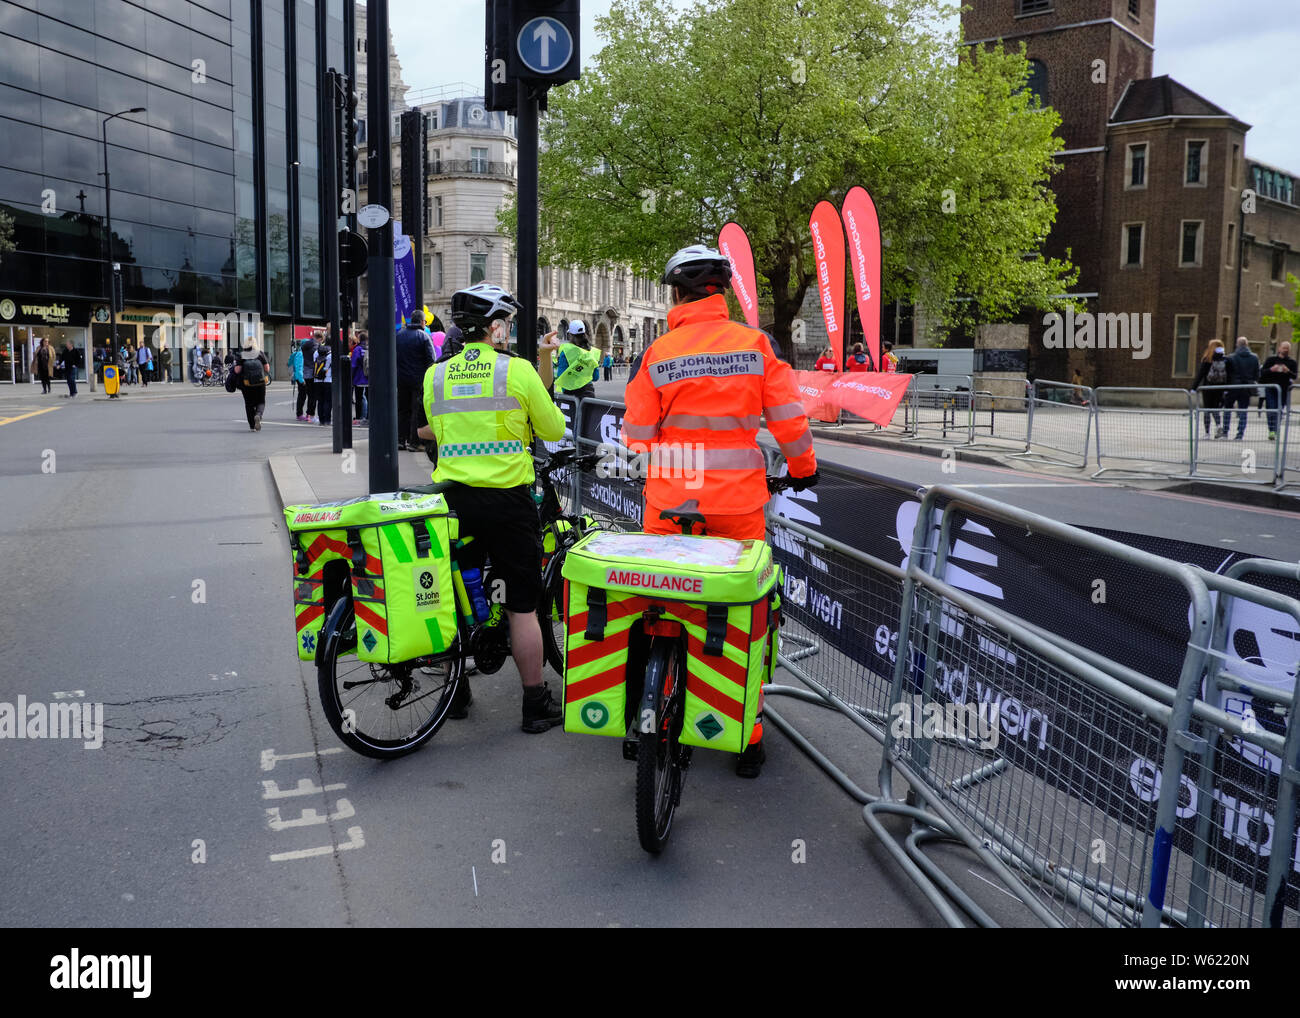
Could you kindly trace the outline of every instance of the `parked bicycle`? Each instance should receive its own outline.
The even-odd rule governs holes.
[[[340,741],[357,752],[374,758],[392,758],[412,752],[431,738],[445,721],[470,655],[478,672],[489,675],[501,669],[510,653],[509,628],[502,606],[482,595],[472,598],[470,588],[492,591],[491,563],[478,553],[471,536],[452,543],[450,565],[457,606],[457,626],[454,639],[444,652],[391,664],[362,661],[357,655],[356,606],[347,572],[335,573],[334,589],[326,592],[326,603],[333,602],[320,635],[317,655],[318,689],[324,713]],[[539,516],[544,533],[554,534],[554,549],[548,556],[541,620],[547,659],[557,670],[563,670],[562,631],[557,650],[555,629],[546,622],[548,606],[561,603],[563,579],[559,567],[568,548],[595,524],[592,518],[562,513],[555,475],[570,469],[594,470],[598,455],[577,456],[575,449],[560,450],[537,469]],[[427,495],[447,491],[451,483],[404,487],[402,491]]]
[[[623,757],[636,762],[635,812],[638,837],[644,850],[658,855],[667,846],[694,746],[739,753],[746,747],[756,719],[762,685],[770,682],[777,650],[780,576],[765,542],[743,542],[708,536],[596,535],[570,547],[563,570],[569,582],[570,625],[565,695],[566,731],[623,736]],[[707,524],[700,513],[680,510],[661,513],[687,534]],[[792,477],[767,477],[769,492],[776,493],[792,487]]]

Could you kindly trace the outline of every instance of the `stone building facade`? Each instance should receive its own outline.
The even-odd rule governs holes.
[[[1291,301],[1284,284],[1286,272],[1300,272],[1300,215],[1293,175],[1251,160],[1246,152],[1247,124],[1167,76],[1152,78],[1156,0],[972,0],[961,18],[967,45],[1024,44],[1032,69],[1030,87],[1062,116],[1060,172],[1052,178],[1059,216],[1043,253],[1056,258],[1068,255],[1081,272],[1073,294],[1097,323],[1107,316],[1106,347],[1095,329],[1089,339],[1078,329],[1064,337],[1039,315],[1026,315],[1030,339],[1030,374],[1066,381],[1077,367],[1088,384],[1185,388],[1194,379],[1196,363],[1210,339],[1245,335],[1262,358],[1291,336],[1289,327],[1264,328],[1259,322],[1277,300]],[[1140,340],[1118,334],[1119,316],[1143,329]],[[1070,347],[1073,338],[1094,344]]]

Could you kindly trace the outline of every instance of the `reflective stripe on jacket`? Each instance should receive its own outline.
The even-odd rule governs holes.
[[[438,444],[438,464],[431,478],[436,482],[456,481],[478,487],[507,488],[532,483],[535,477],[530,445],[534,432],[545,440],[554,441],[563,437],[565,425],[562,411],[553,403],[531,364],[495,350],[482,341],[468,343],[457,355],[430,366],[424,377],[423,400],[428,422]]]
[[[673,307],[668,314],[669,329],[645,351],[640,370],[627,386],[623,436],[628,448],[650,450],[650,470],[645,489],[646,503],[660,509],[673,509],[693,499],[703,514],[733,515],[751,512],[768,502],[764,458],[756,440],[761,415],[785,456],[792,476],[807,477],[817,469],[807,418],[789,366],[777,357],[765,332],[729,320],[724,296],[717,295]]]

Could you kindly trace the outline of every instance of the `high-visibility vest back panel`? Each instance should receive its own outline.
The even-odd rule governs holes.
[[[508,381],[513,359],[483,343],[470,343],[454,357],[429,367],[424,380],[424,404],[429,424],[438,444],[438,463],[433,475],[434,482],[456,481],[478,487],[507,488],[534,482],[535,473],[530,445],[532,432],[526,409],[517,397],[509,394]]]

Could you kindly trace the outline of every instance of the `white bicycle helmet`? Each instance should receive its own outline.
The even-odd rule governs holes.
[[[508,291],[494,284],[482,283],[453,293],[451,305],[451,316],[454,323],[467,332],[477,333],[489,327],[494,320],[509,317],[522,310],[522,306]]]
[[[730,285],[732,270],[729,260],[718,252],[702,244],[695,244],[677,251],[668,261],[661,282],[681,288],[692,295],[709,296],[721,293]]]

